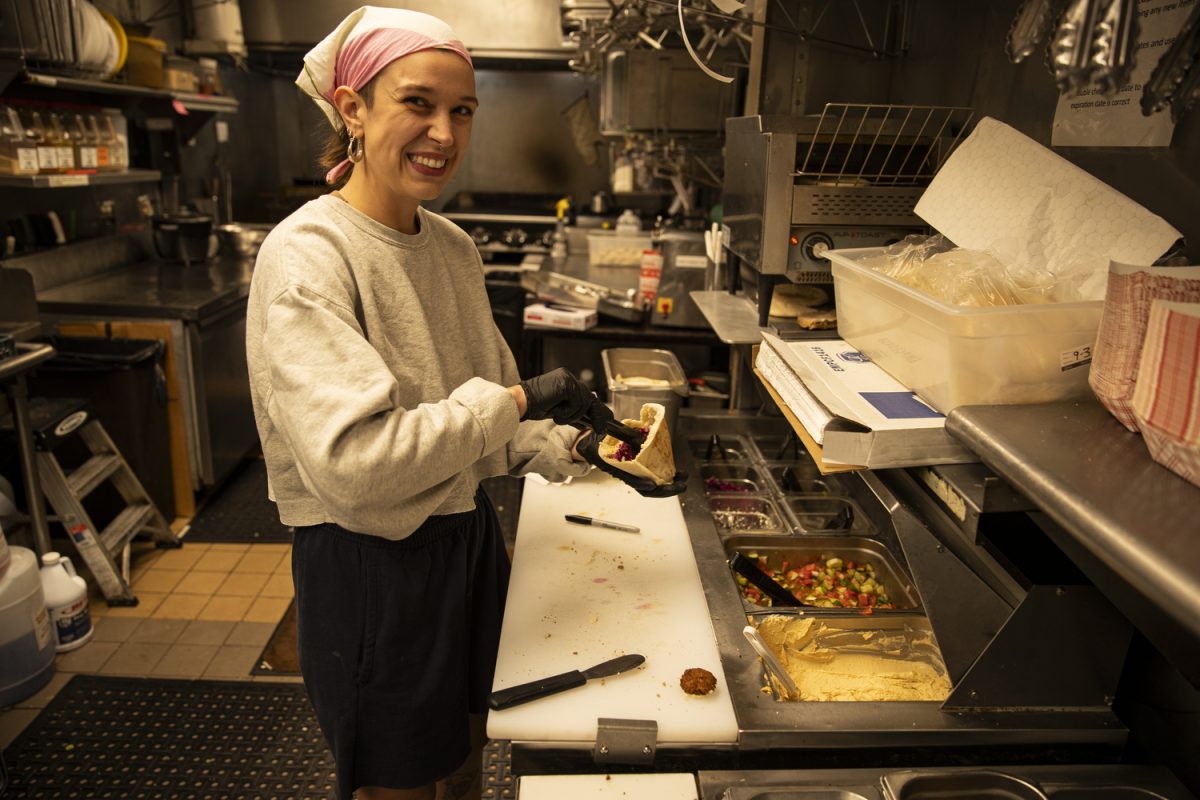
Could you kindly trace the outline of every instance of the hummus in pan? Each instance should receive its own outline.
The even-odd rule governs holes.
[[[952,688],[939,652],[928,634],[908,629],[838,628],[811,617],[772,615],[757,621],[758,632],[799,689],[799,697],[786,699],[806,701],[850,701],[867,702],[890,701],[944,701]]]

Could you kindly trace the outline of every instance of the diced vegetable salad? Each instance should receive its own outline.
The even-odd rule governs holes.
[[[836,556],[828,557],[820,556],[815,560],[796,567],[785,560],[777,568],[769,565],[767,556],[750,551],[745,557],[757,560],[759,567],[788,590],[804,605],[827,608],[894,608],[886,588],[876,580],[874,567],[870,564],[844,560]],[[743,595],[756,605],[771,606],[772,600],[741,575],[736,575],[737,582]]]

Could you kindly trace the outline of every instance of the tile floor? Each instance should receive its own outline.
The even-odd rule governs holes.
[[[132,585],[140,603],[134,607],[109,607],[91,579],[90,611],[95,629],[92,639],[79,649],[56,656],[56,674],[44,689],[12,707],[0,709],[0,750],[5,749],[50,701],[73,674],[82,673],[118,676],[300,682],[299,676],[252,676],[250,672],[293,597],[289,544],[215,544],[186,541],[181,549],[159,550],[149,543],[135,543],[132,561]]]

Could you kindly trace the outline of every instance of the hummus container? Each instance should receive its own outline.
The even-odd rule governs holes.
[[[769,490],[767,481],[755,467],[739,464],[730,464],[710,463],[700,467],[700,476],[704,482],[706,494],[744,492],[764,495]]]
[[[943,660],[926,617],[917,614],[828,616],[799,611],[775,611],[749,614],[749,618],[766,646],[771,650],[800,690],[799,697],[789,696],[763,669],[763,681],[777,700],[791,702],[944,702],[952,688]],[[961,797],[992,797],[985,793]]]
[[[688,395],[687,379],[675,354],[667,350],[643,348],[608,348],[601,351],[601,360],[605,372],[610,404],[617,419],[639,418],[643,404],[658,403],[665,407],[666,424],[671,431],[675,430],[677,417],[684,398]]]
[[[736,552],[755,561],[759,557],[765,557],[768,570],[782,571],[785,564],[791,569],[797,569],[810,562],[837,557],[846,562],[871,565],[874,570],[874,580],[885,592],[892,609],[875,608],[871,612],[881,614],[908,613],[920,607],[919,597],[913,584],[893,555],[882,543],[868,538],[840,536],[809,536],[781,541],[778,537],[746,535],[734,535],[723,542],[727,557],[732,558]],[[857,608],[825,608],[805,603],[801,608],[806,612],[819,613],[861,613]],[[744,606],[749,611],[757,611],[770,606],[770,599],[751,600],[742,586],[741,594]]]
[[[781,535],[791,533],[790,529],[774,500],[764,495],[753,495],[745,493],[721,493],[709,495],[708,500],[711,515],[719,532],[724,533],[740,531]]]

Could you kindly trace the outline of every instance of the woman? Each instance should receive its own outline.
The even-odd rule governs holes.
[[[334,127],[336,151],[347,154],[326,176],[342,188],[305,205],[276,227],[260,249],[250,293],[247,346],[255,412],[274,501],[284,524],[294,526],[293,563],[301,671],[318,719],[336,759],[339,798],[432,798],[436,785],[464,763],[478,769],[478,752],[470,760],[469,714],[482,715],[491,684],[509,567],[494,510],[478,483],[488,476],[536,471],[554,479],[586,473],[598,437],[569,427],[587,421],[602,427],[612,414],[565,369],[519,382],[513,359],[491,318],[478,252],[464,232],[419,205],[437,196],[465,156],[477,103],[471,58],[446,24],[423,13],[367,7],[352,13],[308,55],[297,84],[316,100]],[[681,491],[683,483],[664,488],[631,481],[640,492],[663,495]],[[475,745],[482,741],[481,715],[474,723]]]

